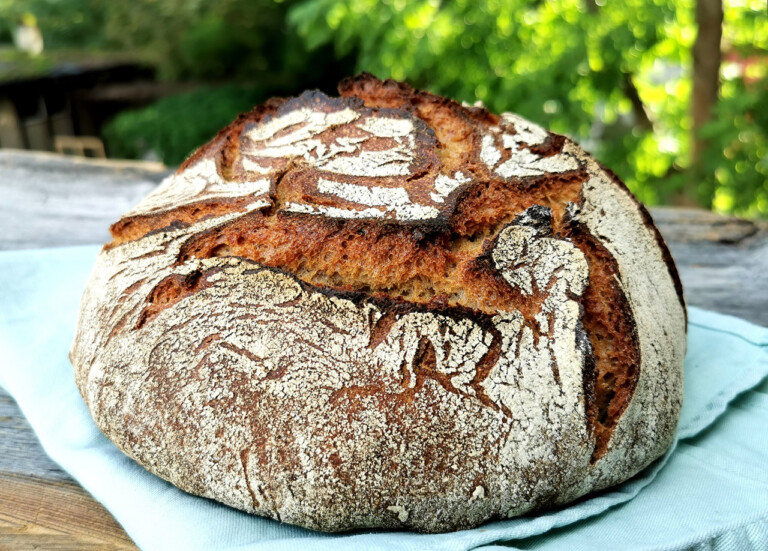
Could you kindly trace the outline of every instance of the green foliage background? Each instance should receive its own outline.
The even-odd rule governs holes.
[[[105,138],[112,155],[139,156],[151,149],[169,164],[175,164],[240,112],[274,94],[294,94],[310,86],[332,91],[334,81],[357,70],[410,81],[413,85],[469,102],[480,100],[493,111],[513,110],[553,130],[573,136],[622,177],[646,203],[693,202],[717,210],[753,216],[768,216],[768,21],[764,0],[729,0],[725,6],[720,97],[711,122],[701,131],[708,147],[700,166],[693,167],[691,126],[692,46],[696,36],[695,0],[395,0],[223,0],[215,3],[198,0],[0,0],[0,39],[10,36],[11,23],[27,12],[35,13],[48,47],[130,52],[155,66],[163,79],[204,81],[211,84],[191,94],[167,98],[141,111],[121,113],[106,129]]]
[[[104,139],[110,145],[110,156],[121,158],[141,158],[145,151],[151,150],[169,165],[180,164],[193,149],[206,142],[221,128],[230,123],[236,114],[246,111],[263,100],[265,96],[263,89],[236,85],[225,85],[215,88],[206,87],[195,91],[162,99],[147,108],[118,115],[104,131]]]

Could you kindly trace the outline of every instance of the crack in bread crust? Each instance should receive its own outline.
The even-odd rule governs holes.
[[[274,100],[239,118],[193,156],[170,179],[112,227],[114,241],[103,250],[85,295],[72,354],[78,385],[100,428],[128,455],[181,488],[251,512],[321,530],[406,526],[425,531],[456,529],[565,503],[590,491],[626,479],[662,453],[670,443],[680,404],[680,373],[684,351],[684,319],[665,247],[629,194],[574,144],[510,113],[500,116],[364,74],[340,84],[341,99],[312,92],[290,100]],[[666,314],[650,323],[662,306]]]

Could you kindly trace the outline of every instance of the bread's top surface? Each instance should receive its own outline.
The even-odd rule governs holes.
[[[527,196],[535,186],[531,181],[558,174],[569,174],[580,169],[578,161],[563,150],[564,139],[509,113],[497,116],[480,107],[471,107],[392,81],[380,81],[369,75],[363,75],[341,82],[341,98],[330,98],[319,92],[307,92],[293,99],[274,99],[242,116],[187,160],[178,171],[186,177],[152,195],[127,216],[128,220],[193,205],[227,202],[233,206],[289,213],[312,213],[335,219],[379,221],[417,226],[426,231],[450,230],[460,236],[475,234],[504,215],[500,213],[478,212],[473,197],[491,182],[527,181],[522,188]],[[113,228],[117,240],[138,236],[145,227],[127,229],[124,221]],[[190,221],[212,213],[209,209],[187,214]],[[481,194],[480,203],[490,203],[494,198]],[[496,206],[508,216],[509,207]]]
[[[411,499],[425,507],[472,481],[470,508],[482,519],[543,505],[533,495],[575,496],[628,477],[667,448],[676,420],[684,342],[684,313],[680,283],[666,247],[647,214],[618,179],[567,138],[553,134],[513,114],[496,115],[393,82],[362,75],[342,82],[340,99],[310,91],[294,99],[274,99],[239,118],[188,159],[177,172],[111,228],[114,240],[101,255],[83,304],[80,331],[72,351],[80,386],[101,427],[125,450],[182,487],[266,514],[304,507],[239,505],[224,483],[203,483],[214,469],[241,469],[247,473],[269,486],[293,476],[330,476],[315,493],[343,508],[341,486],[375,505],[383,499],[374,486],[406,494],[411,475],[425,484]],[[403,476],[410,459],[371,468],[375,454],[341,465],[338,458],[386,443],[393,449],[408,444],[424,471]],[[204,462],[218,453],[236,467],[178,466],[177,446],[194,448]],[[384,525],[377,513],[361,524],[336,510],[332,520],[300,522],[325,529]],[[220,429],[201,430],[201,411],[211,428],[221,418],[244,451],[229,458],[231,444],[219,441]],[[467,525],[468,520],[413,519],[408,522],[424,530]],[[271,439],[300,428],[313,436],[266,445],[261,437],[268,425]],[[314,449],[301,465],[268,455],[295,447],[301,453]],[[485,461],[495,461],[501,474],[479,481],[484,468],[472,446],[482,446]],[[166,435],[162,458],[141,439],[154,433]],[[371,419],[386,416],[388,434],[377,433]],[[570,484],[538,480],[551,469]],[[204,395],[215,397],[178,418]],[[372,487],[367,478],[373,468],[378,474]],[[525,471],[516,488],[508,482]],[[270,492],[294,492],[281,486]]]

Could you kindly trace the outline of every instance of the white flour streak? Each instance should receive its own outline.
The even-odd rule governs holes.
[[[215,162],[211,159],[204,159],[189,167],[181,173],[172,175],[165,179],[160,186],[146,197],[131,211],[124,216],[129,216],[147,214],[169,210],[181,206],[210,199],[221,198],[235,199],[249,196],[258,197],[267,193],[271,187],[268,179],[261,179],[243,182],[227,181],[219,175]]]
[[[503,122],[514,127],[514,133],[502,133],[501,140],[503,149],[509,152],[510,157],[499,166],[504,154],[496,145],[496,139],[493,134],[487,134],[482,137],[480,158],[488,167],[504,178],[534,176],[538,176],[550,173],[560,173],[578,169],[578,162],[572,157],[561,153],[553,156],[543,157],[532,152],[527,146],[540,145],[546,141],[548,134],[546,130],[512,113],[505,113],[501,116]],[[501,130],[497,126],[490,129],[498,134]]]
[[[445,198],[452,192],[460,186],[470,181],[470,178],[465,176],[462,172],[456,172],[453,178],[442,174],[438,175],[435,181],[435,191],[430,194],[432,200],[438,203],[443,203]]]
[[[560,173],[578,169],[578,162],[572,157],[562,154],[546,157],[541,157],[533,153],[527,149],[522,149],[510,148],[511,155],[509,159],[496,168],[495,172],[504,178],[532,176],[537,176],[549,173]]]
[[[278,147],[305,140],[330,128],[352,122],[359,118],[360,114],[348,108],[343,110],[327,113],[306,108],[302,108],[274,118],[267,122],[253,127],[245,132],[245,136],[255,141],[270,140],[272,147]],[[274,138],[275,134],[294,126],[302,125],[286,135]]]
[[[515,143],[524,143],[530,145],[539,145],[545,142],[548,136],[548,132],[543,128],[523,118],[516,114],[507,112],[501,115],[503,122],[513,125],[516,132],[513,137]],[[508,147],[506,143],[504,147]]]

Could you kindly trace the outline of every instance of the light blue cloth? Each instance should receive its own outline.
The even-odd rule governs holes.
[[[338,535],[320,534],[250,515],[184,493],[147,472],[117,450],[96,428],[75,386],[67,354],[72,338],[80,295],[99,248],[92,246],[0,253],[0,383],[14,396],[48,453],[110,511],[143,550],[196,549],[323,550],[415,550],[521,549],[768,549],[768,381],[768,330],[735,318],[690,308],[689,349],[685,367],[685,401],[676,449],[629,482],[563,509],[537,516],[489,523],[476,529],[447,534],[430,535],[396,532],[373,532]]]

